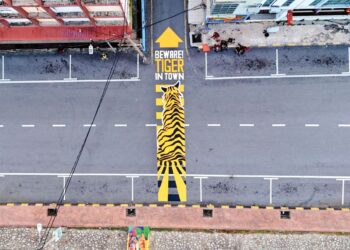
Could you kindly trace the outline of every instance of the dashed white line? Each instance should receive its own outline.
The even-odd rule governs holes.
[[[238,126],[243,127],[253,127],[256,125],[254,124],[241,124]]]
[[[66,127],[66,124],[52,124],[52,128],[53,127],[57,128]]]
[[[318,127],[321,125],[317,124],[305,124],[305,127]]]
[[[285,124],[272,124],[272,127],[284,127],[287,125]]]
[[[156,127],[158,125],[156,124],[145,124],[146,127]]]
[[[96,127],[96,124],[85,124],[82,126],[87,127]]]
[[[127,124],[114,124],[114,127],[127,127]]]
[[[222,125],[220,124],[209,124],[206,126],[211,127],[219,127]]]
[[[5,126],[1,124],[0,123],[0,128],[3,128]]]
[[[33,128],[36,126],[33,124],[22,124],[21,126],[24,128]]]
[[[190,124],[186,124],[183,126],[188,127],[190,126]]]
[[[338,124],[338,127],[350,127],[350,124]]]

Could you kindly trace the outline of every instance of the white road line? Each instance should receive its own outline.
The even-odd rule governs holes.
[[[21,126],[24,128],[32,128],[36,126],[33,124],[22,124]]]
[[[284,127],[287,125],[285,124],[272,124],[272,127]]]
[[[82,126],[87,127],[96,127],[96,124],[85,124]]]
[[[1,124],[0,123],[0,128],[3,128],[5,126]]]
[[[58,128],[62,127],[66,127],[66,124],[52,124],[52,127]]]
[[[156,124],[145,124],[146,127],[156,127],[158,125]]]
[[[317,124],[305,124],[305,127],[318,127],[321,125]]]
[[[219,127],[222,125],[220,124],[209,124],[206,126],[211,127]]]
[[[350,127],[350,124],[338,124],[338,127]]]
[[[114,124],[114,127],[127,127],[127,124]]]
[[[186,124],[183,126],[188,127],[190,126],[190,124]]]
[[[103,83],[107,81],[103,79],[98,79],[94,80],[94,79],[81,80],[72,78],[71,80],[67,79],[61,80],[30,80],[26,81],[12,80],[6,80],[8,79],[2,80],[0,81],[0,85],[3,84],[34,84],[57,83],[92,83],[101,82]],[[129,79],[111,79],[110,82],[133,82],[140,81],[140,79],[135,77],[133,77]]]
[[[238,126],[243,127],[253,127],[256,125],[254,124],[241,124]]]
[[[281,74],[277,75],[250,76],[239,76],[225,77],[205,76],[205,80],[230,80],[249,79],[263,79],[290,78],[319,78],[326,77],[324,78],[331,77],[349,77],[350,75],[349,73],[345,72],[346,73],[338,74],[323,74],[303,75],[285,75]]]
[[[306,175],[247,175],[233,174],[235,175],[229,174],[188,174],[186,176],[190,177],[194,177],[221,178],[268,178],[291,179],[341,179],[350,180],[350,176],[328,176]],[[149,177],[153,177],[157,176],[157,173],[74,173],[74,176],[132,176]],[[17,173],[10,172],[12,173],[0,173],[0,176],[49,176],[68,177],[69,173],[31,173],[29,172],[25,173],[21,172]],[[169,175],[172,176],[174,175]]]

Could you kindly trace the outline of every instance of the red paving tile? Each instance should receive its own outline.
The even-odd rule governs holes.
[[[156,228],[195,229],[243,230],[303,231],[324,232],[350,232],[350,211],[306,210],[290,210],[291,219],[280,219],[280,209],[256,209],[246,208],[242,209],[232,208],[213,208],[213,218],[203,217],[203,208],[199,208],[187,207],[183,208],[177,207],[136,207],[136,217],[126,217],[126,207],[116,206],[111,207],[103,206],[63,206],[60,209],[54,226],[75,227],[126,227],[130,225],[146,225]],[[47,210],[50,206],[0,206],[0,227],[17,226],[34,226],[38,223],[46,224],[50,217],[47,216]]]

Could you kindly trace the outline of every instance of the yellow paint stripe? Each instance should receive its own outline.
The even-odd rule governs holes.
[[[162,112],[156,112],[156,119],[161,120],[163,119],[163,115]]]
[[[187,201],[187,194],[186,185],[183,178],[181,176],[178,171],[176,167],[171,169],[173,170],[173,175],[176,183],[177,189],[179,195],[180,201],[184,202]]]
[[[327,211],[334,211],[334,208],[326,208]]]
[[[346,212],[350,211],[350,209],[348,208],[343,208],[340,210]]]
[[[273,210],[275,208],[272,206],[266,206],[266,209],[269,210]]]
[[[21,203],[21,206],[28,206],[30,204],[26,203]]]
[[[156,106],[163,106],[163,102],[162,98],[156,98]]]
[[[8,207],[12,207],[16,205],[13,203],[7,203],[7,204]]]
[[[157,204],[149,204],[149,207],[157,207]]]
[[[128,207],[128,204],[120,204],[121,207]]]
[[[214,208],[214,205],[210,204],[209,204],[205,207],[210,208]]]
[[[168,208],[172,206],[169,204],[164,204],[163,208],[164,207]]]
[[[165,86],[171,86],[173,85],[165,84],[156,84],[155,87],[155,91],[158,93],[162,92],[161,87],[163,86],[167,87]],[[181,92],[183,93],[185,89],[184,86],[184,84],[181,84],[180,86],[180,90],[179,88],[180,92]]]
[[[192,208],[200,208],[200,205],[192,205]]]
[[[236,204],[236,209],[243,209],[244,207],[245,206],[237,205]]]
[[[230,208],[229,207],[228,205],[221,205],[221,208],[226,209]]]
[[[162,125],[157,125],[156,127],[157,133],[161,128],[162,130]]]
[[[259,209],[259,206],[251,206],[251,209]]]
[[[78,207],[82,207],[86,205],[84,203],[80,203],[79,202]]]
[[[43,203],[36,203],[35,206],[43,206]]]
[[[99,207],[100,205],[101,204],[97,204],[95,203],[91,205],[94,207]]]
[[[114,204],[106,204],[107,207],[114,207]]]
[[[160,187],[158,191],[158,201],[162,201],[163,202],[168,201],[168,191],[169,173],[169,167],[166,167],[165,174],[163,175],[163,179],[162,179]]]
[[[295,209],[301,211],[305,209],[302,207],[296,207]]]
[[[281,210],[289,210],[289,208],[287,207],[281,207]]]
[[[183,167],[179,165],[178,167],[180,170],[182,176],[183,174],[183,177],[186,177],[186,172]],[[185,142],[182,143],[185,144]]]
[[[319,208],[317,207],[311,207],[311,211],[319,211]]]
[[[66,207],[70,207],[72,205],[69,203],[65,203],[64,206]]]
[[[135,204],[135,207],[143,207],[143,204]]]

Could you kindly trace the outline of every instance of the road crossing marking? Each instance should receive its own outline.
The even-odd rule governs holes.
[[[156,127],[158,125],[156,124],[145,124],[146,127]]]
[[[318,127],[321,125],[317,124],[305,124],[305,127]]]
[[[66,127],[66,124],[52,124],[52,128],[53,127],[57,128]]]
[[[284,127],[287,125],[285,124],[272,124],[272,127]]]
[[[220,124],[209,124],[206,126],[211,127],[219,127],[222,125]]]
[[[350,124],[338,124],[338,127],[350,127]]]
[[[157,106],[164,106],[161,119],[162,125],[157,125],[157,166],[158,188],[158,201],[162,202],[173,201],[179,201],[183,202],[187,201],[186,174],[186,161],[185,154],[186,150],[185,145],[185,120],[183,96],[180,90],[180,82],[178,82],[174,85],[162,86],[163,98],[156,98],[162,100],[162,104],[156,102]]]
[[[114,127],[127,127],[127,124],[114,124]]]
[[[87,127],[96,127],[96,124],[85,124],[82,126]]]
[[[33,128],[36,126],[33,124],[22,124],[21,126],[24,128]]]
[[[253,127],[256,125],[254,124],[240,124],[240,127]]]
[[[163,115],[162,116],[162,112],[156,112],[156,118],[157,120],[161,120]]]

